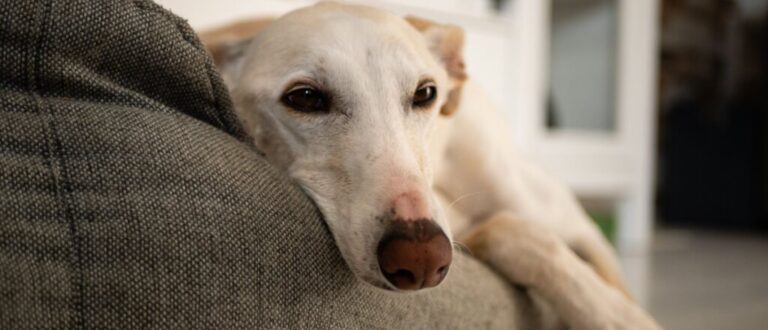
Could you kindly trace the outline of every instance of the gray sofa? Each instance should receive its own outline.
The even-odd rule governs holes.
[[[0,329],[43,328],[197,328],[220,329],[287,328],[353,328],[430,329],[529,328],[537,326],[527,296],[472,258],[458,252],[449,279],[438,289],[416,294],[392,294],[358,282],[347,269],[317,209],[298,188],[271,167],[247,143],[234,115],[228,94],[205,52],[188,24],[147,0],[0,0]]]

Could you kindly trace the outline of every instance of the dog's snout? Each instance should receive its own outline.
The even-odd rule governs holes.
[[[426,219],[431,218],[431,214],[429,211],[429,206],[423,197],[418,192],[409,192],[400,195],[393,200],[393,209],[395,217],[407,220]]]
[[[444,279],[450,266],[452,255],[452,248],[449,240],[442,230],[433,220],[419,220],[413,221],[395,220],[380,242],[377,251],[379,265],[386,279],[397,288],[403,290],[415,290],[437,286]]]

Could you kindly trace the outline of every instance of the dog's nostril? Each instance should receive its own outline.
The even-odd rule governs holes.
[[[415,282],[415,278],[412,272],[402,269],[400,269],[396,271],[394,275],[395,277],[399,277],[407,279],[411,282]]]
[[[438,274],[442,277],[444,277],[446,275],[448,268],[448,266],[443,266],[438,269]]]
[[[404,269],[398,269],[395,273],[385,273],[385,277],[392,283],[399,287],[402,286],[411,286],[415,284],[417,280],[412,272]]]

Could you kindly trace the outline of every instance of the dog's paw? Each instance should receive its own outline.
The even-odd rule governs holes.
[[[545,227],[530,221],[519,220],[509,213],[499,213],[490,218],[463,237],[461,241],[471,250],[474,256],[487,263],[507,277],[514,283],[525,286],[535,286],[544,280],[562,258],[563,253],[567,253],[567,245],[554,233]]]

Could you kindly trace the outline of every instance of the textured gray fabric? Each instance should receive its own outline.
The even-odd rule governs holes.
[[[471,258],[459,253],[447,282],[435,291],[405,295],[388,293],[357,282],[345,266],[317,210],[307,198],[246,145],[223,86],[210,61],[187,24],[148,1],[54,0],[0,0],[0,329],[39,328],[211,328],[215,329],[286,328],[455,328],[460,329],[529,327],[515,322],[532,319],[528,298]]]

